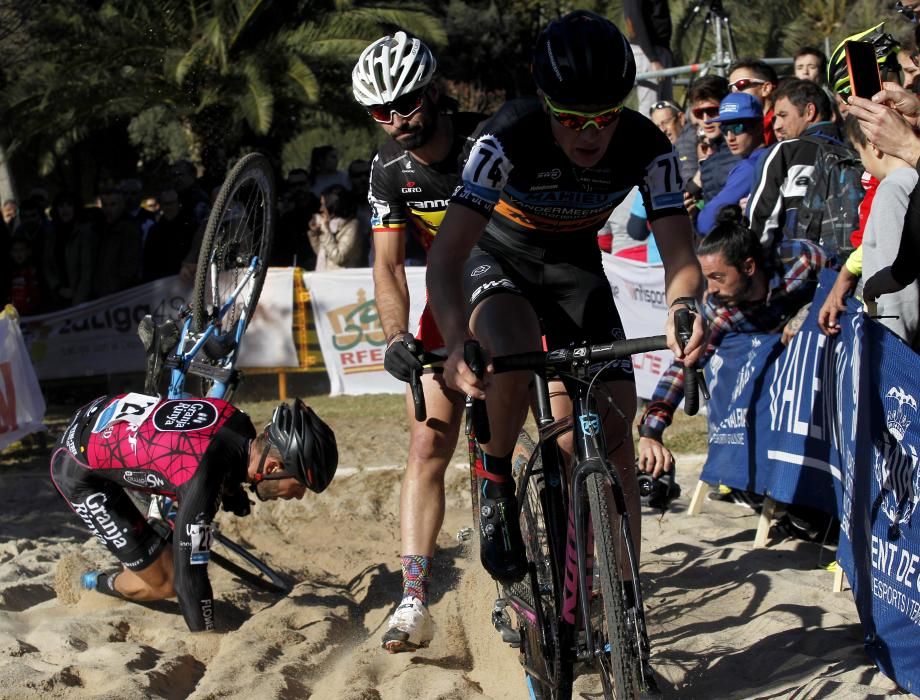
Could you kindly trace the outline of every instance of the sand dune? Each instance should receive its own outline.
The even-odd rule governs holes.
[[[212,564],[219,633],[189,635],[173,601],[145,607],[78,590],[77,575],[90,565],[109,564],[108,554],[92,541],[50,487],[40,454],[0,468],[5,503],[0,519],[0,687],[1,698],[333,698],[344,700],[522,698],[526,696],[516,650],[504,645],[488,621],[495,588],[455,533],[470,522],[466,471],[449,469],[447,518],[439,542],[431,609],[439,628],[431,648],[410,654],[387,655],[378,642],[399,591],[398,497],[399,470],[363,471],[338,477],[326,493],[300,501],[258,505],[249,519],[220,515],[221,531],[256,548],[297,584],[287,597],[258,592]],[[902,692],[870,665],[861,648],[861,633],[850,593],[831,594],[831,575],[816,566],[831,555],[812,544],[775,539],[767,549],[752,549],[756,517],[735,506],[711,502],[700,517],[685,516],[686,498],[662,518],[649,510],[643,517],[643,567],[655,663],[666,698],[875,698]],[[699,460],[681,459],[681,481],[688,496],[699,470]],[[589,678],[582,680],[583,697],[598,697]]]

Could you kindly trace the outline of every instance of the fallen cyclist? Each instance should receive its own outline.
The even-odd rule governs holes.
[[[79,410],[71,420],[51,458],[51,477],[58,491],[97,538],[124,566],[123,570],[104,573],[90,570],[82,576],[82,587],[119,598],[140,601],[160,600],[177,596],[186,623],[192,632],[214,630],[213,593],[206,569],[210,557],[211,525],[219,505],[239,516],[248,515],[251,504],[244,490],[245,484],[261,500],[302,498],[307,488],[319,493],[329,485],[336,471],[338,456],[334,432],[301,400],[280,404],[262,433],[258,434],[247,414],[223,400],[210,398],[167,399],[133,393],[114,397],[102,396]],[[165,495],[176,499],[179,503],[172,533],[165,538],[146,520],[126,491]]]

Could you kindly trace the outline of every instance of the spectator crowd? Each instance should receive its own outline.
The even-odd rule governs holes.
[[[145,282],[179,274],[187,275],[196,263],[203,230],[220,185],[210,185],[187,159],[174,162],[159,182],[144,183],[138,176],[103,182],[93,202],[83,202],[70,192],[62,192],[51,198],[44,187],[33,187],[23,200],[9,199],[3,202],[0,226],[0,304],[12,303],[23,316],[59,310],[117,292]],[[371,247],[370,209],[367,201],[370,167],[369,160],[353,160],[345,171],[340,170],[337,149],[326,144],[313,149],[308,169],[294,168],[278,183],[278,222],[271,264],[317,270],[368,266]]]

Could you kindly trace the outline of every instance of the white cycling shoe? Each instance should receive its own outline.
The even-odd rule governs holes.
[[[382,646],[390,653],[397,653],[407,651],[411,651],[428,646],[433,637],[435,625],[426,606],[419,599],[412,597],[408,597],[403,599],[389,621],[389,628],[382,639]]]

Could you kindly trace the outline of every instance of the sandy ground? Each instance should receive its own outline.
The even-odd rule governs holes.
[[[110,565],[107,553],[89,537],[52,488],[45,468],[47,449],[23,449],[3,454],[0,471],[0,698],[332,698],[344,700],[522,698],[526,696],[517,651],[503,644],[488,620],[495,587],[455,534],[470,523],[467,471],[451,468],[448,478],[448,510],[436,561],[431,610],[439,628],[430,649],[390,656],[379,648],[379,640],[400,590],[398,519],[399,471],[364,468],[401,462],[405,447],[401,435],[376,437],[372,458],[343,449],[342,464],[359,468],[340,475],[326,493],[297,502],[258,505],[248,519],[219,516],[222,531],[253,546],[297,584],[286,598],[254,590],[217,567],[210,567],[217,598],[218,633],[189,635],[174,601],[144,607],[77,590],[77,575],[92,563]],[[684,495],[663,518],[651,510],[643,515],[643,571],[656,669],[666,698],[876,698],[902,694],[863,654],[859,624],[850,592],[831,593],[832,574],[817,568],[833,556],[812,544],[773,538],[768,548],[752,548],[757,516],[736,506],[710,501],[701,516],[690,517],[684,512],[701,466],[700,458],[678,458]]]

